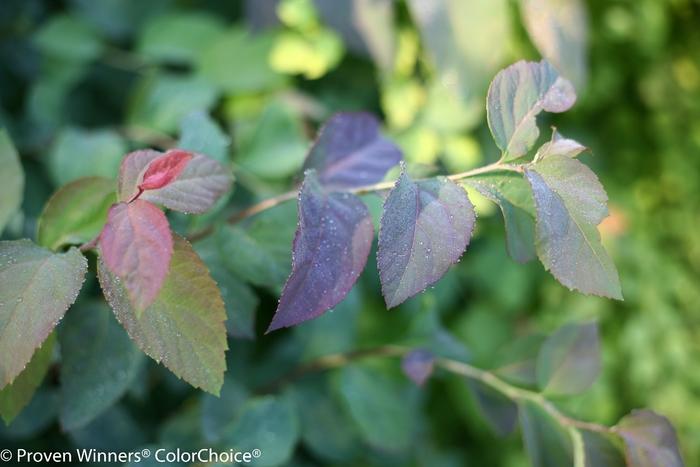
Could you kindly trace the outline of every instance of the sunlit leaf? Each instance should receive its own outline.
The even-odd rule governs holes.
[[[431,375],[434,369],[435,357],[430,351],[423,349],[416,349],[405,355],[402,360],[401,365],[403,371],[416,385],[421,386],[424,384]]]
[[[382,217],[377,258],[383,294],[388,308],[394,307],[438,281],[453,263],[457,262],[468,245],[475,222],[475,213],[464,189],[446,178],[437,178],[415,183],[406,173],[402,174],[386,200]]]
[[[649,410],[635,410],[622,419],[614,429],[625,440],[627,463],[629,467],[654,467],[658,466],[671,467],[683,467],[683,461],[679,449],[675,430],[668,419]]]
[[[539,386],[548,394],[559,395],[568,395],[577,394],[585,391],[595,382],[600,372],[601,366],[600,345],[597,323],[586,323],[584,324],[569,324],[560,328],[545,341],[541,347],[537,361],[537,378]]]
[[[57,191],[48,201],[38,221],[38,243],[52,250],[56,250],[65,245],[85,243],[95,238],[105,224],[110,206],[116,201],[114,181],[100,177],[89,177],[79,179],[66,185]]]
[[[152,305],[138,316],[122,283],[105,266],[103,262],[99,261],[98,276],[103,290],[119,321],[142,351],[171,370],[176,375],[194,386],[215,394],[219,393],[226,365],[224,355],[226,348],[225,309],[215,282],[211,278],[206,268],[185,240],[176,236],[170,268],[164,284]]]
[[[34,244],[30,240],[0,241],[0,324],[0,353],[3,357],[0,361],[0,390],[13,381],[23,370],[29,362],[36,350],[45,340],[69,307],[75,300],[82,285],[87,267],[87,261],[75,247],[63,254],[55,254]]]
[[[491,429],[499,436],[503,437],[513,432],[517,424],[518,418],[518,406],[511,400],[501,393],[489,386],[477,380],[468,379],[468,386],[473,396],[479,410],[481,414]]]
[[[606,193],[594,173],[579,161],[565,156],[552,155],[539,161],[526,170],[525,174],[531,186],[537,210],[536,245],[538,256],[543,264],[559,282],[568,287],[585,293],[618,299],[622,299],[618,275],[613,263],[602,246],[597,226],[608,214]]]
[[[562,113],[572,107],[577,97],[572,84],[560,76],[548,62],[544,60],[540,62],[520,61],[506,68],[497,74],[489,89],[487,105],[487,115],[489,127],[498,147],[502,150],[504,161],[513,160],[525,155],[535,143],[539,135],[536,117],[542,111]]]
[[[71,430],[85,425],[101,414],[118,400],[130,386],[138,374],[143,355],[116,321],[105,303],[101,302],[78,306],[69,313],[59,331],[59,339],[61,351],[61,424],[64,429]]]
[[[20,161],[19,156],[12,143],[6,130],[0,128],[0,166],[2,169],[0,172],[0,234],[10,218],[20,206],[23,197],[24,181],[24,173]]]
[[[222,443],[226,448],[241,452],[251,452],[255,449],[261,450],[261,456],[252,460],[249,465],[261,467],[267,467],[285,465],[292,455],[299,436],[299,424],[297,414],[289,401],[272,396],[267,396],[249,400],[241,410],[241,413],[237,420],[223,436]]]
[[[99,237],[99,246],[102,260],[110,272],[122,280],[135,308],[139,311],[149,307],[160,291],[167,274],[173,251],[173,239],[167,219],[162,211],[151,203],[138,199],[130,203],[120,203],[113,205],[110,209],[107,222]]]
[[[570,157],[572,158],[577,156],[588,149],[580,143],[572,139],[563,137],[556,129],[553,132],[551,141],[544,144],[539,148],[535,156],[535,160],[540,160],[552,155],[556,155]]]
[[[6,424],[10,424],[30,402],[34,396],[35,392],[44,378],[49,368],[55,342],[55,333],[52,333],[34,353],[30,361],[25,368],[14,381],[14,382],[0,390],[0,415]]]
[[[580,89],[585,85],[587,71],[587,42],[588,28],[587,13],[585,3],[580,0],[522,0],[521,5],[525,25],[531,38],[543,57],[549,60],[565,77],[569,79]]]
[[[398,164],[402,157],[400,149],[379,133],[379,121],[369,113],[341,113],[333,116],[319,131],[318,138],[311,149],[304,165],[305,169],[316,169],[321,183],[325,186],[340,189],[352,188],[381,181],[389,169]]]
[[[343,43],[334,32],[324,29],[317,29],[306,34],[302,34],[294,31],[287,31],[279,36],[270,54],[270,65],[275,71],[288,74],[301,74],[308,79],[317,79],[325,75],[332,69],[336,67],[342,58],[343,50]]]
[[[371,248],[374,232],[371,217],[365,205],[356,197],[348,193],[328,193],[324,191],[315,173],[311,170],[306,176],[299,198],[299,223],[293,245],[293,260],[292,271],[281,295],[279,305],[268,331],[291,326],[320,315],[340,302],[347,294],[364,268]]]
[[[498,204],[504,217],[508,253],[515,260],[522,263],[528,262],[536,257],[534,236],[535,232],[535,207],[530,187],[521,175],[510,172],[501,172],[499,173],[484,174],[464,180],[467,184],[474,187],[483,195]]]
[[[574,467],[572,442],[567,431],[562,427],[538,405],[527,401],[519,404],[519,413],[523,439],[532,467]]]

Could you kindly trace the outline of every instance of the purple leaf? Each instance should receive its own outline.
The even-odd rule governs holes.
[[[379,133],[379,121],[369,113],[339,113],[330,118],[320,130],[318,137],[310,151],[303,169],[317,169],[319,181],[325,186],[336,189],[346,189],[371,184],[381,181],[389,169],[401,162],[402,154],[399,148]]]
[[[108,219],[100,236],[99,243],[102,258],[107,268],[117,277],[124,280],[124,285],[138,310],[143,310],[151,304],[159,292],[167,274],[173,250],[173,241],[168,222],[163,212],[151,203],[138,199],[130,203],[120,203],[113,205],[108,214]]]
[[[648,410],[635,410],[622,419],[614,429],[625,441],[627,464],[631,467],[661,466],[668,467],[683,467],[683,461],[679,451],[677,438],[674,428],[666,418]]]
[[[417,349],[410,352],[403,357],[401,366],[403,371],[416,385],[421,386],[425,383],[432,373],[434,368],[435,357],[432,352],[424,349]]]
[[[475,221],[474,209],[464,189],[448,179],[442,177],[414,183],[406,173],[402,174],[386,200],[381,221],[378,250],[378,264],[383,294],[388,307],[392,308],[439,280],[452,264],[456,263],[468,245]]]
[[[315,172],[311,171],[306,174],[299,198],[299,222],[293,245],[292,271],[284,287],[277,310],[268,331],[295,325],[320,315],[340,302],[347,294],[365,266],[370,250],[374,234],[370,213],[358,197],[348,193],[328,193],[321,186]]]

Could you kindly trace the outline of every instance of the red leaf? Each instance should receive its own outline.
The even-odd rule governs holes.
[[[167,219],[162,211],[149,202],[137,199],[130,203],[117,203],[110,208],[108,219],[100,236],[99,243],[102,259],[109,270],[122,280],[136,309],[143,310],[151,304],[159,292],[167,274],[173,250],[173,240]]]
[[[193,156],[191,152],[175,149],[167,152],[163,155],[151,162],[143,176],[143,180],[139,186],[139,190],[151,190],[161,188],[169,184],[178,177]]]

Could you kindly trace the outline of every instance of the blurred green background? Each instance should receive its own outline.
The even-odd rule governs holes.
[[[0,426],[0,445],[57,451],[78,446],[117,449],[163,446],[190,448],[231,443],[268,452],[266,465],[415,466],[527,466],[519,436],[496,437],[478,414],[465,382],[455,377],[436,378],[423,389],[413,388],[401,375],[396,361],[373,360],[289,382],[279,381],[290,369],[322,355],[419,338],[442,339],[460,356],[468,352],[475,364],[489,366],[497,352],[516,336],[536,332],[549,333],[565,322],[595,318],[602,324],[604,375],[587,394],[560,402],[578,418],[611,424],[635,407],[648,407],[670,418],[677,428],[687,465],[700,465],[700,36],[700,2],[692,0],[586,0],[587,22],[575,17],[573,25],[588,33],[587,65],[579,70],[579,102],[569,114],[539,118],[542,129],[549,125],[593,148],[585,160],[597,173],[608,191],[612,215],[600,229],[619,270],[626,301],[619,303],[569,292],[543,271],[540,263],[516,264],[505,253],[502,221],[494,205],[476,197],[480,217],[476,234],[463,260],[434,288],[389,313],[384,307],[373,262],[351,294],[334,312],[299,327],[263,336],[289,268],[295,209],[290,203],[196,244],[219,280],[236,328],[229,345],[227,378],[221,400],[194,390],[151,361],[138,356],[122,378],[128,380],[126,394],[108,410],[78,416],[69,414],[59,376],[51,372],[31,404],[10,427]],[[235,190],[213,213],[194,217],[169,214],[179,231],[190,232],[242,207],[290,189],[318,125],[336,110],[367,110],[383,117],[385,132],[401,145],[414,173],[460,172],[498,157],[484,120],[485,87],[499,69],[519,59],[540,60],[516,1],[251,0],[247,1],[126,0],[0,1],[0,126],[7,129],[22,158],[26,179],[24,203],[2,234],[3,238],[35,237],[37,218],[51,193],[65,183],[88,174],[115,177],[122,155],[136,148],[182,146],[229,163],[237,179]],[[58,331],[63,350],[71,322],[90,312],[106,314],[94,276]],[[88,346],[94,329],[88,327],[80,337]],[[56,353],[56,368],[69,356]],[[382,200],[368,197],[377,212]],[[439,27],[442,14],[453,27]]]

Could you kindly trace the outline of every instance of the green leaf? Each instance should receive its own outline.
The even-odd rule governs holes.
[[[95,59],[101,54],[103,46],[95,30],[87,23],[77,16],[64,14],[54,16],[37,31],[34,36],[34,42],[44,54],[61,59],[79,62],[87,62]]]
[[[303,34],[295,31],[286,31],[278,37],[270,54],[270,66],[277,72],[288,74],[301,74],[306,78],[311,80],[320,78],[337,66],[341,59],[344,51],[343,44],[339,37],[334,32],[320,28]]]
[[[248,391],[230,372],[225,378],[219,398],[209,394],[204,394],[202,401],[202,431],[205,438],[208,442],[218,442],[223,434],[234,424],[241,413],[245,403],[248,399],[250,395]]]
[[[528,456],[533,467],[574,467],[572,442],[568,432],[553,419],[539,406],[526,400],[519,407],[520,420],[523,439]]]
[[[623,452],[621,448],[619,439],[616,439],[611,435],[584,430],[579,430],[583,442],[584,456],[585,462],[584,467],[627,467]]]
[[[572,81],[578,89],[582,89],[586,81],[587,69],[587,56],[586,51],[588,31],[587,11],[584,2],[580,0],[525,0],[520,3],[525,26],[531,38],[543,57],[550,61],[564,76]]]
[[[0,334],[0,355],[4,355],[0,362],[0,389],[12,382],[23,370],[30,361],[35,351],[46,339],[69,307],[75,300],[81,288],[87,268],[87,260],[75,247],[62,254],[55,254],[34,244],[30,240],[0,241]]]
[[[193,12],[184,13],[175,12],[155,17],[145,25],[137,45],[137,51],[150,59],[164,62],[189,64],[195,61],[202,50],[206,50],[207,46],[223,32],[224,28],[223,22],[218,18],[210,14]]]
[[[194,111],[212,108],[218,96],[217,90],[205,80],[199,77],[161,73],[146,76],[137,87],[130,104],[126,121],[130,125],[170,133],[175,132],[184,117]]]
[[[122,158],[127,150],[126,142],[116,133],[110,130],[87,130],[69,127],[60,132],[48,155],[48,168],[54,183],[59,186],[80,178],[90,176],[98,176],[113,178],[117,172]]]
[[[21,165],[19,156],[10,139],[9,135],[5,129],[0,129],[0,166],[2,169],[0,172],[0,234],[12,215],[17,211],[21,204],[23,196],[24,184],[24,172]]]
[[[588,323],[584,324],[569,324],[560,328],[545,341],[540,350],[537,361],[537,379],[539,387],[548,394],[557,395],[569,395],[578,394],[587,390],[595,381],[600,373],[601,361],[598,328],[597,323]]]
[[[309,145],[304,135],[300,120],[297,117],[287,105],[279,102],[272,102],[262,113],[257,128],[251,138],[240,149],[236,161],[241,167],[249,171],[258,177],[271,179],[282,178],[295,174],[302,166]]]
[[[540,62],[519,61],[498,73],[491,84],[488,94],[487,109],[488,124],[498,147],[503,151],[503,161],[509,161],[524,156],[535,143],[539,135],[536,117],[542,111],[561,113],[572,107],[577,97],[572,84],[560,76],[550,64],[544,60]]]
[[[180,124],[180,138],[177,145],[178,148],[188,150],[202,154],[223,163],[228,162],[228,152],[231,140],[209,114],[203,111],[196,111],[189,114],[183,118]]]
[[[67,430],[72,430],[86,425],[114,404],[130,386],[138,374],[144,356],[117,322],[104,302],[94,302],[84,306],[78,306],[70,312],[59,330],[59,339],[61,347],[61,395],[62,401],[60,417],[62,427]]]
[[[502,437],[506,436],[512,432],[516,426],[518,418],[518,407],[514,402],[501,393],[489,386],[477,380],[468,379],[468,386],[481,414],[491,429],[498,435]]]
[[[287,400],[271,396],[252,399],[245,404],[238,419],[224,435],[222,443],[226,448],[241,452],[249,452],[260,448],[261,456],[253,460],[250,465],[260,467],[268,467],[284,465],[290,460],[299,436],[299,424],[297,415],[291,403]]]
[[[388,378],[385,374],[369,368],[356,365],[349,365],[338,371],[334,376],[335,389],[342,403],[357,427],[363,439],[372,446],[385,451],[401,451],[408,448],[412,440],[415,426],[407,397],[408,393],[393,380]]]
[[[553,156],[545,158],[530,166],[525,173],[531,186],[537,211],[536,244],[537,253],[545,268],[551,272],[555,278],[565,286],[585,293],[622,300],[618,274],[613,263],[602,246],[597,226],[608,214],[606,193],[594,173],[579,161],[565,156]]]
[[[38,221],[38,243],[52,250],[57,250],[66,245],[85,243],[95,238],[105,224],[109,207],[116,202],[115,184],[113,180],[100,177],[89,177],[76,180],[58,190],[48,201]]]
[[[483,195],[499,205],[503,215],[505,225],[508,253],[516,261],[522,263],[528,262],[536,257],[534,236],[535,232],[535,207],[530,187],[521,175],[507,172],[484,174],[475,177],[466,179],[465,183],[475,188]]]
[[[496,362],[493,371],[500,377],[514,384],[525,386],[537,386],[537,373],[536,369],[537,358],[545,338],[540,335],[537,334],[533,335],[527,335],[516,339],[503,348],[496,357]]]
[[[52,358],[55,341],[55,335],[53,332],[36,351],[29,362],[26,367],[14,381],[13,383],[0,390],[0,414],[7,425],[9,425],[32,399],[36,390],[39,387],[47,372]]]
[[[658,466],[671,467],[683,467],[684,464],[679,449],[675,430],[668,419],[649,410],[634,410],[620,421],[614,429],[624,440],[626,448],[626,458],[629,467],[654,467]]]
[[[171,370],[176,375],[191,384],[213,394],[218,394],[222,384],[226,363],[224,354],[227,349],[224,305],[215,282],[211,278],[205,266],[184,239],[174,235],[174,249],[169,272],[159,293],[152,304],[137,316],[136,311],[129,299],[125,287],[100,261],[98,267],[98,276],[103,290],[119,321],[142,351]]]
[[[220,36],[204,50],[200,52],[197,68],[199,74],[227,94],[239,94],[257,92],[280,87],[284,82],[283,76],[276,73],[271,69],[268,59],[274,39],[271,34],[265,33],[253,35],[249,32],[241,28],[232,28]],[[245,66],[232,66],[232,60]]]

